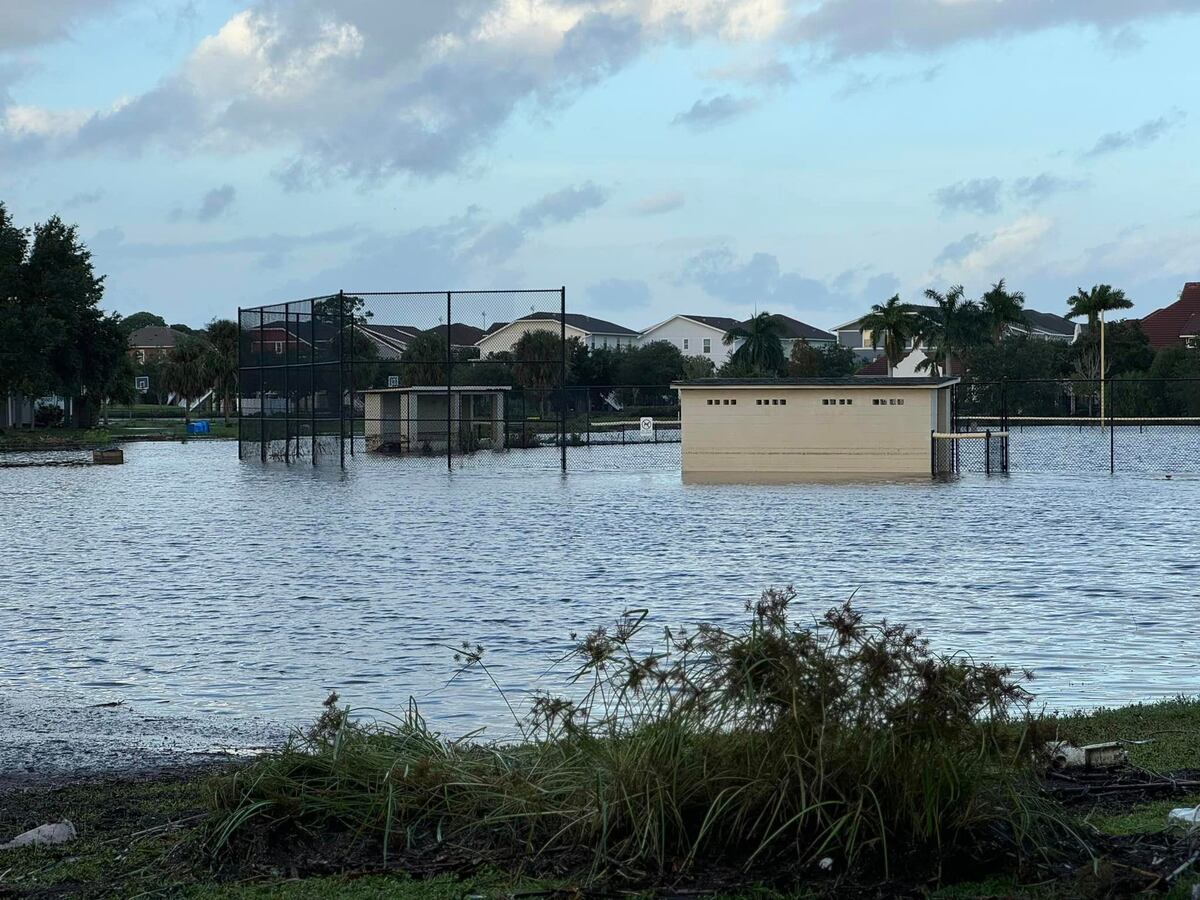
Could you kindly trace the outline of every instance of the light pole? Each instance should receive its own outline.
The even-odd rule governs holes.
[[[1100,314],[1100,384],[1101,390],[1100,403],[1101,421],[1102,431],[1104,427],[1105,413],[1106,359],[1105,348],[1105,310],[1101,307]]]

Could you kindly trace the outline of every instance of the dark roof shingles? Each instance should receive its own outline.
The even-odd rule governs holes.
[[[1176,302],[1152,312],[1141,320],[1142,329],[1148,337],[1151,348],[1156,350],[1182,343],[1182,337],[1189,327],[1196,327],[1193,321],[1200,313],[1200,282],[1188,282],[1184,287],[1179,298]]]

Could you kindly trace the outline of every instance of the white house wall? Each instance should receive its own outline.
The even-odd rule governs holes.
[[[681,317],[676,317],[640,335],[639,344],[644,345],[654,341],[667,341],[680,349],[684,356],[698,356],[711,359],[718,368],[727,362],[732,352],[733,348],[723,344],[724,332],[719,329],[703,325]],[[710,341],[709,352],[704,352],[704,340]]]

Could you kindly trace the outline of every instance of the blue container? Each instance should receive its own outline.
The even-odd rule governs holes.
[[[201,420],[188,423],[187,430],[188,434],[209,434],[209,421]]]

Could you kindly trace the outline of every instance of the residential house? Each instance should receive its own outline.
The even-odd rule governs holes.
[[[547,331],[557,334],[564,330],[567,338],[579,338],[589,350],[606,348],[615,349],[636,345],[639,332],[617,324],[582,314],[568,313],[564,317],[558,312],[535,312],[509,323],[495,323],[487,329],[476,343],[482,358],[494,353],[511,352],[522,336],[527,333],[539,330]]]
[[[728,331],[739,324],[737,320],[729,317],[679,314],[648,328],[639,335],[638,344],[643,345],[658,341],[666,341],[678,347],[684,356],[697,356],[711,359],[718,368],[727,362],[734,348],[725,344],[724,339]]]
[[[160,359],[168,355],[185,335],[183,333],[164,326],[152,326],[135,329],[128,338],[128,354],[141,364]]]
[[[369,322],[354,326],[356,331],[367,337],[376,347],[378,359],[385,360],[399,360],[412,341],[421,333],[421,329],[415,326],[399,325],[382,325]]]
[[[1140,320],[1141,328],[1147,336],[1151,347],[1155,351],[1168,347],[1183,344],[1194,346],[1200,345],[1200,282],[1190,282],[1185,284],[1177,301],[1165,307],[1156,310]]]

